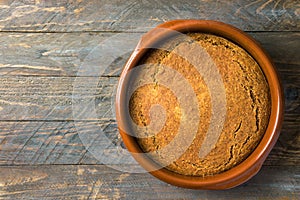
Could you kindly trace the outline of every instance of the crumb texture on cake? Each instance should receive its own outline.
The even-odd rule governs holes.
[[[169,155],[161,155],[159,150],[169,143],[175,137],[179,127],[180,121],[185,114],[181,112],[179,101],[172,91],[166,85],[159,85],[160,81],[157,75],[164,73],[164,66],[167,66],[175,70],[183,76],[189,83],[193,89],[197,97],[200,114],[199,126],[194,128],[197,128],[197,133],[188,149],[177,159],[165,168],[180,174],[194,176],[207,176],[217,174],[227,170],[245,160],[258,144],[262,137],[267,127],[271,108],[269,87],[264,75],[256,61],[242,48],[230,41],[221,37],[209,34],[199,33],[187,33],[189,39],[174,38],[162,44],[170,50],[153,49],[146,54],[139,64],[147,64],[144,69],[149,68],[153,68],[153,82],[138,88],[133,94],[130,99],[130,114],[134,122],[140,126],[147,126],[150,122],[149,111],[152,104],[158,104],[164,107],[166,111],[166,119],[164,127],[156,134],[145,138],[146,133],[136,132],[137,141],[144,152],[151,152],[155,155],[152,159],[159,163],[163,163],[163,159]],[[195,68],[188,60],[174,53],[182,48],[188,53],[195,50],[192,48],[187,48],[190,43],[196,43],[206,50],[216,65],[224,84],[226,96],[226,116],[224,126],[216,144],[212,149],[209,154],[202,158],[198,156],[201,145],[203,142],[210,124],[212,115],[217,113],[211,113],[212,106],[210,92],[200,73]],[[143,68],[134,79],[134,81],[140,81],[143,77]],[[172,77],[170,77],[170,85],[172,81]],[[142,134],[144,138],[139,138]]]

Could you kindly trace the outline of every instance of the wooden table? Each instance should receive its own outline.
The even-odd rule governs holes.
[[[53,1],[39,0],[0,0],[0,164],[0,199],[39,199],[43,198],[58,199],[93,199],[97,198],[110,199],[197,199],[297,199],[300,195],[300,68],[300,0],[261,0],[255,1],[247,0],[225,1],[205,0],[175,1],[99,0],[57,0]],[[148,174],[140,174],[121,172],[108,167],[93,156],[81,141],[77,130],[78,123],[87,131],[93,131],[93,127],[99,126],[105,129],[107,134],[117,145],[121,144],[110,105],[121,69],[129,54],[124,54],[114,61],[100,77],[78,73],[80,67],[92,50],[104,41],[110,41],[116,35],[122,33],[130,35],[143,32],[165,21],[180,18],[185,19],[190,18],[219,20],[233,25],[247,32],[260,42],[273,59],[281,77],[285,93],[285,117],[280,137],[276,145],[267,159],[262,169],[253,179],[234,189],[223,191],[201,191],[178,188],[162,182]],[[84,98],[93,95],[102,106],[98,111],[103,114],[101,118],[82,118],[74,122],[72,105],[74,96],[78,95]],[[74,82],[80,80],[83,88],[74,94]],[[91,93],[90,83],[96,82],[97,87],[91,89],[97,93]]]

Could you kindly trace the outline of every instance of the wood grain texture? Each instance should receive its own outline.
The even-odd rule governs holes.
[[[298,31],[300,26],[299,19],[299,5],[293,0],[280,1],[278,0],[259,0],[255,1],[247,0],[240,0],[236,1],[192,0],[183,2],[179,0],[171,1],[156,1],[146,0],[142,1],[132,0],[125,1],[115,0],[66,0],[58,1],[36,0],[26,0],[20,1],[4,0],[0,5],[0,30],[5,31],[50,32],[67,32],[90,31],[135,31],[144,30],[155,26],[165,21],[180,18],[187,19],[191,18],[202,19],[220,20],[248,31]]]
[[[92,155],[87,152],[76,134],[76,130],[72,121],[74,119],[72,103],[91,98],[95,101],[98,117],[92,117],[79,115],[75,118],[85,121],[87,130],[91,130],[91,124],[98,120],[100,126],[106,126],[107,122],[112,122],[110,126],[116,132],[112,133],[116,139],[117,134],[112,109],[112,104],[119,73],[128,56],[119,59],[111,65],[102,77],[76,77],[80,64],[92,49],[100,42],[110,37],[112,33],[73,33],[61,34],[53,33],[49,34],[39,33],[1,33],[3,44],[0,59],[2,64],[0,82],[0,122],[1,142],[0,161],[1,165],[22,164],[100,164]],[[274,60],[279,71],[283,83],[285,94],[285,119],[283,125],[282,133],[276,146],[265,165],[299,165],[300,140],[299,135],[300,125],[300,79],[300,59],[297,53],[299,33],[251,33],[266,48]],[[74,84],[81,85],[74,91]],[[90,110],[83,109],[85,114]],[[38,53],[43,52],[44,56]],[[29,49],[25,47],[31,45]],[[285,49],[287,44],[289,48]]]
[[[81,133],[92,132],[100,137],[106,137],[110,139],[112,145],[106,150],[114,149],[122,147],[122,141],[118,132],[116,123],[114,119],[108,120],[103,119],[96,121],[84,121],[80,122],[66,121],[57,122],[51,121],[38,122],[34,121],[20,122],[0,122],[0,165],[30,165],[34,164],[38,165],[43,164],[104,164],[97,159],[87,150],[87,146],[83,145],[81,138],[86,136]],[[295,125],[284,125],[278,141],[268,157],[264,165],[269,166],[299,166],[300,162],[299,157],[300,149],[299,126]],[[99,131],[99,129],[103,130],[102,135]],[[92,146],[97,147],[97,142]],[[100,155],[104,151],[99,151]],[[111,158],[110,162],[113,162],[113,158]],[[78,128],[80,126],[80,132]]]
[[[298,0],[226,0],[192,0],[188,1],[130,0],[126,1],[116,0],[0,0],[0,155],[0,199],[215,199],[298,199],[300,195],[300,155],[300,59],[299,55],[300,39],[300,5]],[[82,141],[82,132],[99,134],[99,128],[105,130],[102,136],[111,139],[111,148],[119,147],[124,148],[118,132],[112,109],[112,100],[120,72],[129,55],[128,51],[114,60],[100,77],[92,73],[87,75],[78,73],[86,68],[79,68],[95,48],[105,41],[113,41],[118,34],[141,34],[166,20],[185,18],[219,20],[233,25],[247,32],[263,45],[274,61],[281,77],[285,94],[285,117],[280,137],[267,159],[258,175],[245,184],[229,191],[202,191],[188,190],[171,186],[160,181],[147,174],[130,174],[116,171],[105,166],[91,154]],[[92,110],[84,108],[74,116],[74,106],[77,102],[84,107],[86,100],[91,100],[95,106],[97,116],[86,115]],[[95,55],[105,58],[111,53]]]
[[[68,121],[54,122],[53,121],[47,122],[0,122],[0,165],[9,165],[56,164],[102,164],[87,150],[88,146],[84,146],[78,133],[84,131],[88,131],[93,132],[99,135],[99,137],[106,137],[110,139],[112,144],[112,148],[116,146],[121,146],[122,141],[118,133],[116,123],[114,120],[97,120],[99,121],[79,122]],[[98,132],[97,128],[104,130],[103,134]]]
[[[245,184],[233,189],[221,191],[210,191],[192,190],[174,187],[160,181],[148,174],[130,174],[113,170],[105,166],[72,166],[62,165],[58,166],[44,165],[46,166],[6,167],[0,167],[0,199],[39,199],[43,198],[58,199],[150,199],[239,199],[242,197],[244,199],[286,199],[297,200],[300,194],[300,187],[299,168],[295,169],[292,167],[264,167],[255,177]]]
[[[0,79],[0,120],[71,120],[75,119],[82,120],[96,120],[100,117],[113,118],[111,110],[113,106],[116,86],[118,81],[118,77],[59,77],[8,77],[2,76]],[[280,71],[283,81],[283,85],[286,95],[286,100],[285,104],[286,110],[286,120],[291,122],[299,120],[300,84],[299,80],[300,72],[293,70],[288,72],[284,71]],[[83,114],[91,110],[82,111],[80,115],[73,116],[74,104],[80,105],[78,101],[87,101],[89,100],[95,102],[97,112],[100,115],[97,117]],[[84,105],[83,108],[87,109]]]
[[[77,73],[81,65],[86,62],[86,57],[96,48],[105,41],[116,38],[118,33],[0,33],[0,75],[11,76],[81,76],[81,73]],[[280,70],[284,70],[288,72],[294,70],[299,70],[300,60],[298,53],[300,45],[300,33],[294,32],[268,32],[256,33],[250,32],[249,34],[255,38],[266,50],[270,55]],[[131,51],[123,54],[112,62],[107,68],[103,74],[105,76],[119,76],[122,69]],[[103,53],[103,58],[110,55]],[[129,38],[133,33],[128,33]],[[136,43],[138,42],[139,38],[136,38]],[[126,46],[125,42],[122,46]]]
[[[102,117],[112,118],[111,105],[112,99],[114,96],[114,90],[118,80],[118,77],[76,77],[36,77],[0,77],[0,120],[42,120],[46,121],[53,120],[71,120],[75,119],[80,120],[97,120],[99,119],[92,116],[84,114],[90,111],[88,107],[83,107],[84,109],[80,115],[73,116],[73,110],[72,103],[80,104],[80,101],[87,101],[90,99],[95,102],[97,111]]]
[[[98,120],[93,116],[83,114],[91,110],[88,109],[77,116],[73,116],[73,109],[72,104],[76,103],[80,105],[78,101],[86,101],[90,100],[95,102],[97,113],[101,116],[111,119],[112,115],[111,109],[114,103],[115,91],[118,80],[118,77],[44,77],[37,77],[33,76],[25,77],[8,77],[2,76],[0,79],[0,120],[73,120],[74,118],[80,120]],[[299,78],[300,72],[296,70],[286,71],[284,70],[280,72],[283,81],[283,85],[285,92],[286,99],[285,104],[286,110],[285,117],[287,122],[299,122],[300,82]],[[293,65],[289,67],[298,69],[300,67]],[[297,124],[299,129],[299,124]]]
[[[1,44],[0,51],[0,75],[9,75],[16,76],[20,75],[27,76],[25,75],[34,76],[76,76],[78,69],[88,54],[99,44],[114,34],[108,33],[68,33],[51,34],[47,33],[0,33],[0,40]],[[112,72],[113,68],[109,71]]]

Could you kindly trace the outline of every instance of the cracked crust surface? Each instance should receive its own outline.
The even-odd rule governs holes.
[[[169,144],[175,136],[179,129],[180,119],[185,115],[181,112],[179,101],[172,91],[165,86],[159,84],[156,74],[162,72],[164,68],[155,64],[167,65],[181,74],[189,83],[192,87],[197,97],[200,114],[200,120],[197,133],[188,149],[176,160],[165,168],[180,174],[194,176],[207,176],[217,174],[227,170],[242,162],[256,147],[263,135],[267,127],[271,108],[269,86],[260,68],[254,59],[244,50],[240,47],[224,38],[210,34],[196,33],[188,33],[189,39],[183,39],[175,38],[162,44],[171,51],[159,50],[151,50],[139,64],[148,64],[144,69],[149,68],[153,68],[153,84],[149,84],[142,86],[135,91],[130,100],[130,113],[132,118],[135,123],[141,126],[145,126],[150,123],[149,110],[152,104],[160,104],[166,109],[166,119],[164,127],[156,135],[145,138],[137,138],[148,133],[136,133],[137,141],[144,152],[152,152],[157,155],[152,159],[159,163],[163,163],[163,159],[169,155],[161,155],[159,150]],[[210,92],[201,75],[186,59],[177,55],[174,51],[179,48],[186,48],[187,53],[194,50],[184,47],[186,45],[195,42],[205,49],[215,63],[223,80],[226,96],[226,116],[224,126],[217,142],[210,152],[203,158],[198,157],[199,151],[207,132],[212,115],[211,110],[212,107],[211,102]],[[134,80],[138,81],[143,78],[143,68]],[[170,76],[170,85],[173,79]]]

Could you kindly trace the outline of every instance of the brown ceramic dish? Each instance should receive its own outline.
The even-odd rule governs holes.
[[[125,66],[120,78],[116,98],[116,116],[121,136],[127,148],[133,155],[136,160],[147,170],[156,177],[168,183],[182,187],[200,189],[225,189],[234,187],[241,184],[249,179],[259,171],[264,161],[274,145],[278,138],[283,116],[283,95],[279,79],[273,64],[271,60],[257,42],[242,31],[234,27],[220,22],[201,20],[174,20],[163,24],[145,34],[140,41],[138,45]],[[136,140],[132,135],[126,132],[124,128],[129,126],[126,118],[124,106],[126,106],[125,99],[128,98],[127,83],[126,77],[131,69],[135,67],[144,56],[151,46],[161,42],[165,39],[171,37],[174,31],[185,33],[190,32],[207,33],[220,36],[237,44],[249,53],[255,60],[261,68],[268,83],[270,91],[271,110],[269,118],[269,123],[265,132],[260,142],[254,150],[244,161],[228,170],[215,175],[202,177],[182,175],[171,171],[165,168],[160,168],[157,164],[144,154]]]

